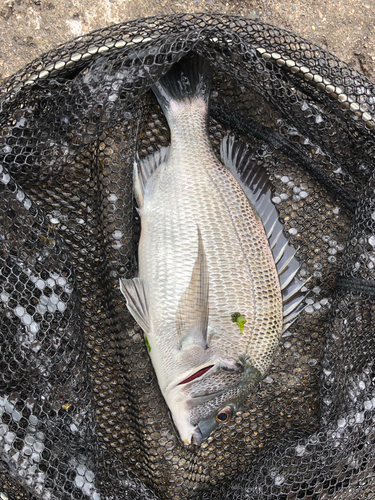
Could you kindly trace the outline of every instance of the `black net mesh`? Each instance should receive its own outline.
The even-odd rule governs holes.
[[[2,498],[81,499],[285,499],[362,499],[375,497],[375,407],[373,326],[375,313],[375,181],[373,177],[375,100],[374,84],[323,49],[283,30],[242,18],[214,15],[176,15],[134,21],[100,30],[49,52],[6,81],[0,90],[0,226],[0,378],[0,480]],[[248,143],[255,160],[267,169],[274,188],[273,198],[292,245],[299,248],[300,274],[311,290],[305,311],[281,339],[279,351],[268,374],[233,421],[214,432],[201,446],[184,446],[178,438],[156,380],[140,330],[127,311],[118,286],[119,277],[134,277],[140,227],[132,196],[132,167],[136,150],[142,158],[169,143],[169,128],[149,86],[190,50],[207,58],[214,69],[210,129],[212,143],[218,149],[221,138],[229,132]]]

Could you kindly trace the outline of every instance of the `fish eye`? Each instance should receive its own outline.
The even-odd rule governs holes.
[[[230,406],[228,406],[223,409],[217,412],[216,417],[215,417],[217,422],[221,423],[225,423],[227,422],[232,418],[233,414],[233,408]]]

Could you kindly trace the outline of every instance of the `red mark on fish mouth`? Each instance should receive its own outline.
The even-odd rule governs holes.
[[[189,377],[178,384],[176,385],[180,385],[185,384],[192,381],[193,380],[200,377],[214,366],[215,365],[210,365],[210,366],[203,368],[198,371],[194,374]]]

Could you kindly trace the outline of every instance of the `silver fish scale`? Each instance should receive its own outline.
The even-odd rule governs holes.
[[[225,380],[228,376],[228,372],[223,370],[213,373],[207,378],[203,377],[200,381],[200,383],[188,389],[186,392],[189,393],[190,397],[199,396],[199,394],[211,394],[216,392],[220,392],[225,385]],[[242,381],[243,375],[242,371],[238,370],[238,371],[230,374],[231,378],[232,386],[238,390],[239,386]]]
[[[168,162],[159,167],[146,187],[144,206],[142,210],[142,233],[139,250],[140,276],[148,282],[150,292],[150,315],[152,322],[150,341],[157,343],[159,352],[162,356],[165,379],[161,381],[161,390],[176,379],[176,351],[177,347],[175,325],[178,304],[182,294],[188,287],[198,250],[198,226],[201,232],[208,265],[209,281],[209,325],[218,333],[209,340],[210,350],[190,349],[180,367],[181,374],[188,365],[187,360],[194,356],[194,366],[200,366],[196,358],[213,363],[222,358],[234,361],[241,355],[250,355],[255,367],[263,374],[269,366],[282,328],[282,305],[279,279],[262,223],[251,207],[248,200],[229,170],[216,159],[207,136],[205,121],[206,108],[202,106],[202,100],[194,100],[191,105],[195,107],[194,112],[181,108],[172,125],[172,144]],[[243,334],[231,318],[233,312],[238,312],[247,318]]]

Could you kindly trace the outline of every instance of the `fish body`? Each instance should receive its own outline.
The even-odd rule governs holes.
[[[196,56],[180,62],[156,84],[154,91],[167,117],[171,132],[171,146],[136,164],[134,177],[135,193],[141,217],[141,235],[139,245],[139,276],[133,280],[121,280],[121,289],[127,301],[128,308],[145,332],[149,352],[161,390],[183,442],[199,444],[218,426],[232,418],[250,392],[255,389],[271,364],[285,321],[285,309],[280,274],[265,223],[256,209],[262,203],[272,233],[277,227],[278,235],[274,247],[278,253],[279,262],[289,260],[287,266],[296,261],[282,233],[282,228],[270,199],[269,183],[263,171],[250,169],[253,187],[249,190],[235,169],[249,170],[249,160],[242,144],[228,138],[222,143],[222,161],[218,160],[209,141],[207,124],[211,71],[206,61]],[[291,313],[299,312],[301,284],[294,275],[288,274],[289,284],[293,285],[295,305]]]

